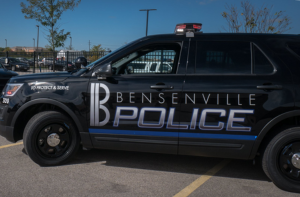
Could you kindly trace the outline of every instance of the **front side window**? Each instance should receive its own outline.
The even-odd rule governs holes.
[[[197,41],[196,64],[196,68],[195,70],[197,74],[251,74],[251,50],[249,42],[242,42],[210,41]]]
[[[115,75],[130,74],[172,74],[176,73],[176,66],[178,62],[180,50],[181,47],[177,44],[161,44],[157,45],[153,45],[139,49],[139,50],[125,56],[112,63],[112,70]]]

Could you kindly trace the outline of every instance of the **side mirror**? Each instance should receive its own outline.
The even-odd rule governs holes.
[[[5,58],[5,64],[8,64],[8,58]]]
[[[97,76],[98,80],[102,80],[108,78],[106,77],[111,77],[113,75],[112,70],[111,63],[109,63],[102,65],[101,67],[94,72],[93,72],[92,76]]]
[[[87,65],[87,59],[84,57],[78,57],[75,61],[75,67],[78,69],[85,68]]]
[[[133,74],[134,73],[134,69],[133,66],[128,66],[127,69],[128,74]]]

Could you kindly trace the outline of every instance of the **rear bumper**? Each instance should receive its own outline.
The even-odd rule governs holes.
[[[13,134],[14,130],[14,127],[7,126],[1,125],[0,126],[0,135],[6,138],[8,141],[12,142],[16,142],[14,139],[14,132]]]

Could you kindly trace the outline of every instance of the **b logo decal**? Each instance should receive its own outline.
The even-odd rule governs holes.
[[[109,88],[104,84],[100,83],[91,83],[91,91],[90,110],[90,126],[104,126],[109,121],[110,115],[108,109],[103,105],[109,100],[110,94]],[[104,89],[105,93],[105,97],[103,100],[99,100],[99,88],[100,88]],[[99,109],[103,110],[105,113],[105,118],[104,120],[99,122]]]

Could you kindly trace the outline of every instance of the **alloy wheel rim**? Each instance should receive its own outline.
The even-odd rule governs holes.
[[[50,124],[45,127],[39,132],[37,136],[36,141],[37,148],[41,156],[48,158],[57,158],[61,156],[66,153],[71,143],[71,136],[69,131],[66,127],[59,124]]]
[[[300,141],[295,141],[290,143],[289,143],[282,148],[279,155],[278,164],[279,168],[283,175],[293,180],[298,181],[300,182]]]

